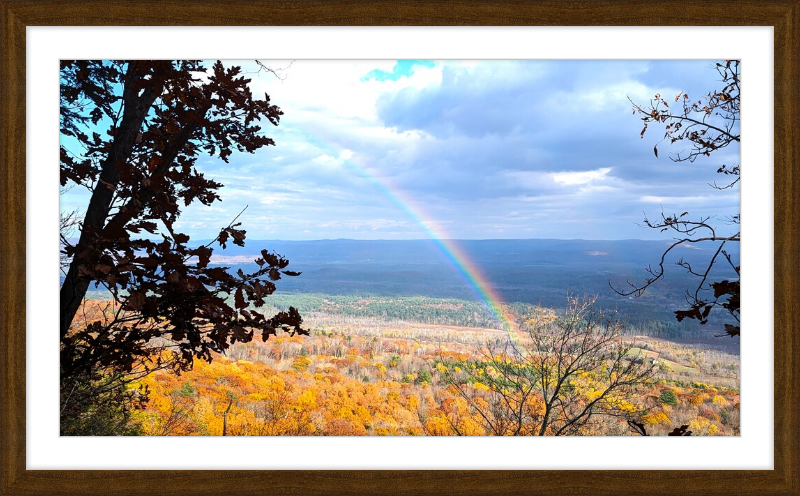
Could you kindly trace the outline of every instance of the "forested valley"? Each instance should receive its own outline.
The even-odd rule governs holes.
[[[278,293],[269,298],[275,312],[291,305],[303,310],[310,336],[276,336],[265,342],[236,343],[224,355],[216,353],[210,363],[196,358],[192,369],[178,375],[169,371],[153,372],[128,387],[149,399],[141,408],[128,412],[125,423],[128,434],[151,435],[498,435],[514,433],[508,425],[497,430],[498,419],[483,417],[480,406],[493,395],[491,378],[510,356],[486,353],[487,348],[508,349],[509,335],[498,327],[482,304],[474,301],[420,297],[376,297]],[[739,435],[739,357],[720,345],[682,344],[644,335],[645,328],[626,327],[620,339],[628,345],[627,357],[652,365],[652,375],[631,394],[619,399],[614,415],[596,416],[578,433],[584,435],[630,435],[635,433],[628,421],[635,417],[649,435],[664,435],[685,424],[693,435]],[[585,370],[568,380],[570,388],[577,392],[574,401],[586,403],[598,389],[594,383],[603,372]],[[85,318],[92,321],[115,309],[112,301],[88,300]],[[514,313],[521,318],[556,312],[529,304],[515,304]],[[532,410],[526,422],[535,424],[543,400],[531,398],[524,407]]]

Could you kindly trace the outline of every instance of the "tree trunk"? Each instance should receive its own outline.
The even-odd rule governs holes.
[[[228,406],[223,414],[223,427],[222,436],[226,436],[227,434],[227,418],[232,405],[232,399],[231,399]]]
[[[138,96],[135,82],[148,72],[132,61],[126,72],[126,83],[123,92],[123,115],[120,124],[115,130],[111,150],[103,163],[99,180],[92,194],[81,229],[81,233],[74,256],[60,291],[60,339],[65,337],[88,288],[90,281],[79,274],[79,268],[88,264],[96,263],[92,256],[87,254],[86,248],[92,245],[94,239],[103,228],[109,212],[115,189],[119,181],[119,171],[117,164],[129,160],[135,142],[145,118],[155,100],[161,93],[160,88],[146,88]]]
[[[552,403],[546,403],[545,407],[545,411],[539,431],[538,436],[544,436],[547,428],[549,424],[549,418],[552,407],[551,408]]]

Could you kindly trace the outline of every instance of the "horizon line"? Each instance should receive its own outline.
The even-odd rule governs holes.
[[[460,242],[465,241],[565,241],[598,242],[615,242],[630,241],[653,242],[675,242],[671,239],[618,238],[608,239],[576,238],[554,238],[550,237],[536,238],[432,238],[428,237],[410,238],[372,238],[368,239],[350,238],[342,238],[289,239],[281,238],[251,238],[247,237],[244,242],[319,242],[328,241],[383,242],[430,241],[436,240]],[[208,238],[196,237],[189,235],[192,241],[205,243],[213,241],[216,238]],[[70,243],[76,244],[80,238],[74,237],[67,238]],[[162,238],[154,236],[150,237],[145,236],[141,239],[154,239],[161,240]]]

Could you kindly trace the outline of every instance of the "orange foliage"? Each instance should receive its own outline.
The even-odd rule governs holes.
[[[488,411],[493,392],[482,382],[498,372],[491,366],[476,368],[471,356],[461,351],[437,350],[428,356],[410,354],[399,356],[403,351],[419,349],[393,338],[392,345],[383,344],[381,353],[362,350],[374,342],[355,335],[344,344],[341,335],[318,333],[301,339],[283,336],[264,343],[252,343],[232,348],[228,357],[216,355],[213,362],[195,361],[193,369],[178,376],[163,371],[153,374],[140,381],[151,390],[151,399],[145,410],[138,413],[145,435],[222,435],[225,413],[229,405],[226,434],[251,436],[306,435],[343,436],[392,435],[479,436],[504,433],[503,428],[486,422],[454,385],[446,385],[435,365],[446,356],[450,372],[473,378],[467,390],[481,411]],[[680,418],[689,409],[694,435],[728,435],[736,428],[721,421],[721,409],[732,411],[738,406],[738,394],[707,389],[672,388],[685,401],[671,410],[659,401],[660,386],[654,386],[638,396],[636,405],[651,409],[641,420],[652,434],[662,435],[672,429],[672,418]],[[594,399],[598,393],[591,375],[579,376],[571,386],[586,399]],[[524,418],[535,419],[543,417],[545,406],[540,396],[532,395],[525,403]],[[526,428],[521,433],[529,435],[539,433]],[[421,370],[426,370],[427,378],[422,380]]]

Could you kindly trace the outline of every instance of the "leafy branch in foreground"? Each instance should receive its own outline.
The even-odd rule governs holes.
[[[250,341],[256,332],[265,340],[279,330],[306,335],[299,312],[293,308],[270,317],[259,311],[281,277],[300,274],[287,269],[288,259],[262,249],[257,271],[232,273],[225,267],[211,265],[212,245],[191,245],[189,236],[176,230],[181,209],[197,201],[208,206],[221,199],[216,191],[223,185],[199,173],[195,164],[203,152],[227,162],[234,151],[252,153],[275,142],[261,132],[260,122],[277,125],[283,112],[264,95],[264,99],[254,98],[240,67],[225,67],[219,60],[208,68],[202,61],[68,61],[61,61],[61,186],[86,188],[91,196],[82,221],[71,215],[62,220],[62,228],[80,228],[79,240],[61,236],[65,274],[60,293],[61,368],[63,397],[69,398],[70,383],[80,378],[99,385],[106,377],[131,376],[161,368],[189,370],[195,357],[211,361],[212,352],[223,352],[233,343]],[[75,319],[91,284],[109,291],[114,303],[101,319]],[[234,222],[221,229],[214,242],[224,249],[229,241],[243,247],[246,233]]]
[[[662,215],[658,221],[643,220],[646,227],[676,234],[674,240],[663,253],[656,268],[648,267],[648,275],[643,283],[628,282],[628,288],[619,288],[609,283],[616,293],[623,296],[640,296],[652,285],[664,277],[667,257],[676,247],[710,243],[715,247],[711,256],[698,264],[679,258],[675,263],[697,279],[697,284],[686,292],[687,309],[675,310],[676,320],[693,319],[705,325],[715,307],[724,311],[729,320],[724,326],[726,333],[731,337],[740,335],[740,265],[738,259],[726,246],[740,241],[740,212],[726,220],[731,228],[727,234],[720,234],[720,227],[712,223],[713,216],[705,216],[695,220],[688,220],[689,211],[678,215]],[[682,91],[675,97],[672,108],[666,99],[657,93],[646,107],[632,102],[634,114],[640,115],[644,125],[641,134],[642,139],[650,124],[664,124],[664,135],[662,139],[670,144],[681,142],[689,144],[689,151],[675,154],[670,157],[673,162],[693,162],[700,157],[708,157],[713,153],[740,142],[740,62],[736,60],[715,63],[715,69],[721,78],[722,88],[708,93],[705,98],[695,101]],[[740,168],[737,164],[721,164],[716,172],[726,177],[726,185],[711,184],[714,189],[723,190],[738,187]],[[658,143],[653,152],[658,158]],[[725,276],[731,272],[735,277]]]

